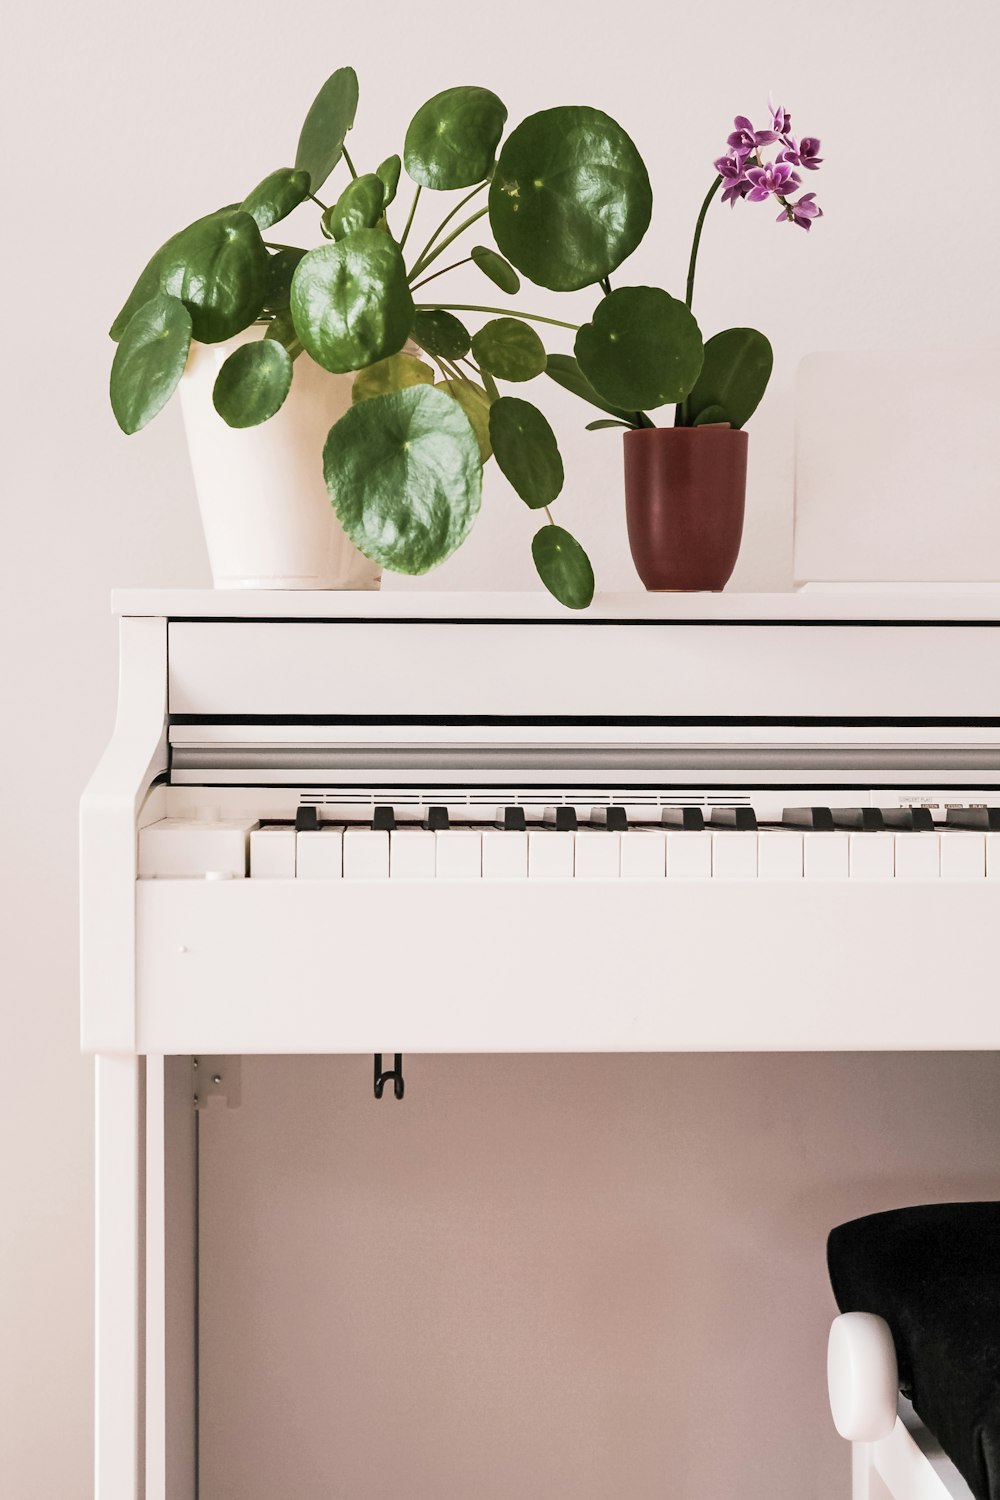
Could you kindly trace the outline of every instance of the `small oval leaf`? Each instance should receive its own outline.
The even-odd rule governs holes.
[[[495,377],[511,382],[525,382],[542,373],[546,367],[546,354],[540,338],[530,325],[514,317],[500,317],[486,324],[472,339],[472,350],[479,365]]]
[[[306,255],[297,267],[292,281],[291,308],[296,330],[306,350],[317,363],[336,374],[360,369],[401,350],[413,324],[413,306],[401,252],[392,239],[376,230],[357,230],[338,243],[322,246]]]
[[[446,395],[424,384],[371,399],[353,407],[331,428],[324,450],[324,476],[334,507],[347,535],[366,556],[399,573],[421,574],[443,562],[466,539],[480,507],[483,472],[475,435],[461,407]]]
[[[158,293],[137,310],[130,320],[115,351],[110,380],[110,399],[115,418],[124,433],[132,434],[144,427],[166,404],[183,375],[192,337],[192,321],[185,304],[169,294]]]
[[[213,388],[213,403],[218,414],[232,428],[246,428],[258,425],[276,414],[285,400],[291,385],[293,364],[290,354],[281,342],[264,338],[240,346],[229,356],[220,369]]]
[[[286,248],[270,255],[267,261],[265,279],[264,310],[274,312],[285,311],[289,305],[291,283],[294,272],[299,262],[307,253],[304,249]]]
[[[703,408],[693,420],[690,425],[695,426],[725,426],[729,427],[733,425],[729,420],[724,409],[717,404]]]
[[[617,122],[599,110],[579,105],[544,110],[527,118],[509,135],[498,160],[489,192],[490,223],[500,252],[520,271],[537,284],[559,291],[576,290],[605,278],[638,246],[650,222],[653,198],[646,168],[633,142]]]
[[[435,377],[432,368],[415,356],[404,353],[399,353],[376,363],[357,373],[352,386],[352,403],[356,404],[390,392],[421,384],[433,385]]]
[[[594,596],[595,584],[593,569],[586,552],[571,534],[562,527],[553,524],[542,527],[532,540],[532,554],[538,574],[546,587],[561,604],[572,609],[583,609],[589,606]]]
[[[501,100],[489,90],[477,87],[458,87],[438,93],[418,110],[406,132],[403,160],[408,176],[418,184],[435,190],[453,190],[482,182],[489,176],[508,113]]]
[[[591,322],[580,328],[575,341],[575,354],[583,373],[603,398],[621,409],[646,410],[682,400],[696,383],[703,359],[703,345],[697,323],[685,304],[656,287],[623,287],[615,290],[598,304]]]
[[[384,190],[383,211],[388,208],[395,198],[401,171],[401,160],[399,156],[394,154],[381,163],[376,170],[376,174],[382,182]]]
[[[460,405],[468,418],[478,441],[481,461],[484,465],[492,455],[489,426],[490,399],[486,391],[473,381],[450,379],[436,382],[436,389],[445,392]]]
[[[240,206],[241,210],[250,214],[263,232],[283,219],[309,196],[309,173],[291,168],[284,168],[271,173],[249,193]]]
[[[589,423],[585,424],[585,431],[596,431],[614,428],[624,428],[629,429],[633,428],[635,424],[616,419],[608,418],[595,420]]]
[[[687,416],[693,425],[705,425],[710,422],[728,421],[734,428],[742,428],[756,409],[766,390],[773,367],[773,351],[767,338],[755,329],[734,327],[717,334],[705,342],[704,362],[696,383],[687,399]],[[706,412],[721,410],[722,416],[708,417]]]
[[[490,439],[499,467],[524,503],[531,509],[539,509],[554,501],[564,485],[564,468],[554,433],[544,415],[529,402],[513,397],[500,397],[490,408]]]
[[[434,309],[420,311],[416,316],[413,328],[413,339],[430,355],[451,360],[462,358],[470,352],[471,340],[468,331],[458,318],[443,309]]]
[[[478,268],[496,285],[507,294],[516,294],[520,288],[520,279],[517,273],[507,260],[493,249],[483,246],[474,246],[471,251],[471,258]]]
[[[359,229],[371,229],[377,224],[383,213],[385,188],[380,177],[373,173],[360,176],[349,183],[335,204],[324,212],[321,223],[324,234],[337,241]]]
[[[335,71],[323,85],[310,108],[302,127],[297,148],[295,166],[309,174],[310,192],[317,194],[342,155],[345,137],[354,124],[358,101],[358,81],[354,68],[346,67]]]

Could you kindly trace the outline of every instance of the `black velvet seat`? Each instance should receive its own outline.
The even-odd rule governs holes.
[[[828,1237],[828,1266],[839,1310],[871,1312],[885,1318],[894,1336],[901,1389],[979,1500],[1000,1500],[1000,1202],[919,1206],[875,1214],[838,1226]]]

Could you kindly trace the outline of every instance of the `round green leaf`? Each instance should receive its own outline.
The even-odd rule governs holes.
[[[623,409],[646,410],[683,399],[694,385],[702,365],[703,347],[698,325],[687,306],[657,287],[626,287],[615,290],[598,304],[591,322],[580,329],[575,340],[575,354],[584,375],[604,399]]]
[[[558,354],[547,355],[546,373],[555,383],[599,409],[608,413],[628,425],[634,425],[636,413],[617,408],[604,400],[593,387],[584,375],[577,361],[573,356]]]
[[[699,426],[718,425],[732,426],[723,407],[716,404],[703,408],[693,420],[690,425],[697,427]]]
[[[353,67],[337,69],[325,82],[309,110],[301,130],[297,148],[295,166],[309,174],[311,192],[317,194],[341,157],[346,136],[354,124],[358,100],[358,79]]]
[[[520,288],[520,279],[512,266],[497,252],[485,246],[474,246],[471,251],[471,258],[478,268],[496,285],[507,294],[516,294]]]
[[[322,218],[322,228],[325,235],[337,241],[357,229],[372,229],[383,214],[385,188],[381,179],[375,174],[363,174],[349,183],[335,204],[325,211]]]
[[[490,399],[485,390],[474,381],[463,379],[450,379],[436,383],[436,389],[445,392],[462,407],[474,431],[479,447],[481,463],[486,464],[492,453],[489,424]]]
[[[465,540],[481,505],[482,469],[476,437],[461,407],[446,395],[424,384],[375,398],[352,407],[331,429],[324,450],[324,476],[337,514],[348,536],[366,556],[399,573],[421,574],[443,562]]]
[[[266,338],[242,345],[229,356],[221,367],[213,388],[213,403],[218,413],[231,428],[246,428],[258,425],[272,417],[279,409],[287,396],[292,380],[293,360],[281,341]]]
[[[282,344],[293,361],[294,361],[303,350],[303,346],[297,335],[289,308],[285,308],[277,313],[270,323],[265,334],[265,339],[275,340]]]
[[[309,173],[291,168],[283,168],[272,173],[253,189],[240,206],[241,210],[250,214],[263,232],[282,219],[309,196]]]
[[[390,392],[422,384],[432,385],[434,381],[434,372],[431,367],[415,356],[400,352],[357,373],[352,386],[352,402],[356,404]]]
[[[275,312],[286,310],[289,306],[291,282],[295,269],[307,252],[297,248],[287,248],[269,255],[266,266],[264,302],[264,310]]]
[[[396,195],[401,169],[401,161],[399,156],[394,154],[381,163],[376,170],[376,174],[383,183],[384,192],[383,211],[389,207]]]
[[[705,343],[704,362],[697,380],[687,399],[687,416],[693,425],[703,425],[710,421],[728,420],[734,428],[742,428],[756,409],[765,392],[773,366],[773,353],[769,340],[761,333],[751,328],[733,328],[716,334]],[[705,414],[713,408],[721,408],[723,415],[710,417]]]
[[[584,609],[592,602],[595,586],[593,569],[586,552],[570,533],[561,527],[552,524],[542,527],[532,540],[532,556],[542,582],[560,603],[571,609]]]
[[[311,358],[336,374],[360,369],[402,349],[413,323],[414,311],[402,256],[395,241],[375,229],[357,230],[342,241],[313,250],[299,263],[292,281],[291,308],[297,333]]]
[[[453,360],[461,358],[470,352],[471,344],[470,335],[459,319],[452,314],[440,309],[420,311],[416,316],[413,328],[413,339],[432,356]]]
[[[192,320],[187,308],[173,296],[158,292],[139,309],[129,321],[116,350],[110,377],[110,399],[115,418],[124,432],[130,435],[145,426],[166,404],[184,372],[192,336]]]
[[[479,183],[489,176],[508,113],[501,100],[489,90],[477,87],[458,87],[437,94],[417,111],[406,132],[403,159],[407,173],[414,182],[431,189],[452,190]]]
[[[500,317],[486,324],[472,339],[472,350],[479,365],[495,377],[512,382],[523,382],[533,379],[546,369],[546,353],[538,334],[526,323],[516,318]]]
[[[534,405],[519,398],[501,397],[490,408],[490,439],[499,467],[519,496],[531,510],[541,508],[555,500],[563,487],[564,469],[555,436],[546,418]]]
[[[490,221],[500,252],[533,282],[555,290],[568,291],[590,285],[609,275],[639,244],[648,226],[652,208],[652,195],[646,168],[633,142],[617,123],[603,112],[584,106],[569,106],[542,111],[527,118],[508,138],[499,157],[489,193]]]

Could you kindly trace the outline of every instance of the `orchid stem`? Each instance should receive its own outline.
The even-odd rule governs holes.
[[[723,181],[722,176],[717,174],[703,202],[696,223],[689,263],[685,302],[688,309],[692,307],[697,260],[702,231],[707,212]],[[675,426],[688,426],[688,402],[686,398],[675,407]]]

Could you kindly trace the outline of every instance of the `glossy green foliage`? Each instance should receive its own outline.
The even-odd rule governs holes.
[[[299,262],[305,255],[307,251],[297,248],[288,248],[269,254],[266,267],[264,300],[263,304],[264,310],[275,313],[286,310],[289,306],[291,282],[295,270]]]
[[[519,496],[530,509],[540,509],[555,500],[564,485],[564,470],[555,435],[544,415],[532,404],[519,398],[501,397],[490,407],[490,439],[499,467]]]
[[[413,324],[414,311],[402,257],[396,242],[375,229],[358,230],[336,244],[324,245],[306,255],[297,267],[292,281],[291,308],[296,330],[306,350],[317,363],[336,374],[360,369],[401,350]]]
[[[324,476],[337,514],[348,536],[365,555],[402,574],[422,574],[442,562],[464,541],[481,507],[482,468],[476,436],[460,404],[428,385],[417,385],[354,405],[331,429],[324,450]]]
[[[303,351],[303,347],[295,329],[290,310],[286,308],[277,313],[269,324],[264,337],[270,340],[275,340],[282,344],[294,361]]]
[[[621,420],[612,418],[603,418],[585,424],[585,431],[597,431],[609,429],[627,429],[634,428],[635,424]]]
[[[530,381],[546,369],[546,354],[540,338],[531,326],[517,318],[501,317],[488,322],[472,339],[472,350],[480,367],[495,377],[510,382]]]
[[[185,305],[170,294],[156,293],[130,319],[116,350],[110,377],[110,399],[115,418],[125,433],[132,434],[144,427],[166,404],[184,372],[192,336],[192,319]]]
[[[543,111],[528,117],[507,139],[497,163],[489,194],[490,221],[499,250],[514,266],[536,284],[565,292],[594,284],[614,271],[641,241],[651,219],[652,195],[646,168],[633,142],[617,123],[601,111],[586,106],[569,106]]]
[[[615,290],[598,304],[591,322],[580,328],[575,341],[575,354],[584,375],[603,398],[621,409],[646,410],[682,400],[694,385],[701,369],[704,351],[698,325],[686,305],[657,287],[626,287]]]
[[[434,370],[418,357],[404,353],[399,353],[380,361],[357,373],[352,386],[352,403],[356,404],[390,392],[421,384],[434,385]]]
[[[470,334],[460,320],[452,314],[442,309],[433,309],[417,312],[413,327],[413,339],[431,355],[450,360],[460,359],[469,353],[471,346]]]
[[[284,402],[291,385],[293,369],[292,357],[281,342],[264,338],[239,346],[226,360],[219,371],[213,390],[213,403],[217,412],[231,428],[245,428],[256,426],[274,416]]]
[[[516,294],[520,288],[520,279],[513,267],[496,251],[484,246],[474,246],[471,251],[471,257],[475,265],[497,286],[507,294]]]
[[[450,379],[436,382],[436,389],[445,392],[462,407],[474,431],[479,447],[481,463],[486,464],[492,453],[489,422],[490,399],[486,391],[474,381],[463,379]]]
[[[376,174],[382,182],[384,191],[383,198],[383,212],[392,203],[396,195],[401,171],[401,160],[399,155],[394,154],[381,163],[376,170]]]
[[[156,254],[147,265],[111,329],[111,337],[119,339],[135,311],[158,292],[164,292],[185,303],[191,316],[194,338],[203,343],[222,342],[253,323],[263,306],[268,256],[256,223],[250,214],[238,209],[225,209],[202,218],[172,237]]]
[[[636,416],[640,414],[616,407],[602,398],[583,373],[575,357],[561,354],[551,354],[547,356],[546,373],[555,383],[597,408],[629,425],[636,425]]]
[[[346,67],[337,70],[327,79],[310,108],[303,125],[297,148],[295,166],[309,174],[310,184],[309,191],[318,194],[330,173],[341,158],[346,136],[354,124],[358,101],[358,81],[354,68]]]
[[[283,219],[308,197],[310,178],[307,172],[291,168],[283,168],[271,173],[249,193],[240,206],[241,210],[250,214],[262,232]]]
[[[689,424],[694,427],[716,425],[732,426],[725,411],[721,406],[711,405],[702,409]],[[685,425],[682,423],[674,425]]]
[[[587,553],[571,534],[562,527],[552,524],[541,528],[532,540],[532,556],[539,575],[545,586],[561,604],[572,609],[583,609],[588,607],[594,597],[595,583],[593,569]]]
[[[477,87],[457,87],[438,93],[419,109],[407,129],[404,144],[403,162],[408,175],[416,184],[436,190],[454,190],[484,181],[493,169],[496,151],[507,117],[507,111],[501,100],[489,90]]]
[[[383,214],[385,189],[381,178],[374,173],[361,175],[349,183],[335,204],[323,213],[322,225],[323,233],[336,241],[357,230],[374,228]]]
[[[685,416],[690,425],[705,425],[711,421],[727,421],[735,428],[742,428],[756,409],[765,392],[773,368],[773,351],[767,338],[755,329],[733,328],[716,334],[705,343],[703,365],[697,380],[686,401]]]

